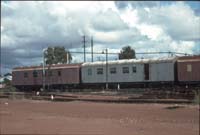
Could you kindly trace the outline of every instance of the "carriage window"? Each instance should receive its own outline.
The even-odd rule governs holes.
[[[136,67],[134,67],[136,66],[132,67],[132,72],[135,73],[136,73]]]
[[[52,76],[52,71],[48,71],[48,76]]]
[[[92,75],[92,69],[90,67],[88,70],[88,75]]]
[[[112,74],[116,74],[116,68],[114,67],[115,68],[110,68],[110,73]]]
[[[24,74],[24,78],[28,78],[28,73],[26,71]]]
[[[45,76],[47,76],[47,71],[45,69]]]
[[[61,76],[61,71],[58,71],[58,76]]]
[[[123,67],[123,72],[124,74],[129,73],[129,67]]]
[[[97,74],[103,74],[103,68],[97,68]]]
[[[38,73],[35,69],[33,72],[33,77],[38,77]]]
[[[192,65],[188,64],[187,67],[187,72],[191,72],[192,70]]]

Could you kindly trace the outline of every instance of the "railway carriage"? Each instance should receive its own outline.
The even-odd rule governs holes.
[[[189,56],[185,57],[172,57],[168,58],[146,59],[135,59],[123,60],[109,61],[107,62],[103,61],[95,62],[91,62],[76,64],[60,64],[48,66],[45,67],[45,76],[43,76],[43,70],[42,66],[22,67],[14,68],[12,72],[13,77],[12,84],[21,90],[36,90],[41,89],[44,81],[46,88],[50,86],[52,88],[64,88],[68,87],[77,88],[93,88],[105,87],[107,83],[110,88],[116,88],[116,86],[133,87],[150,87],[154,85],[159,87],[165,85],[170,86],[183,84],[184,85],[191,84],[195,84],[200,85],[200,56]]]
[[[82,66],[81,71],[82,75],[82,83],[85,84],[101,84],[105,83],[114,84],[125,84],[148,83],[161,83],[159,82],[168,83],[173,83],[175,79],[175,75],[174,68],[177,57],[172,57],[174,58],[153,59],[134,59],[126,60],[108,61],[108,63],[104,62],[83,63]]]
[[[43,82],[43,78],[46,86],[47,87],[60,88],[66,86],[78,86],[80,83],[80,72],[81,64],[57,64],[59,65],[46,66],[45,69],[45,77],[43,77],[43,70],[42,66],[26,67],[22,67],[14,68],[12,72],[13,78],[12,84],[16,87],[20,89],[22,89],[29,90],[27,89],[33,90],[37,90],[41,88],[42,88]]]
[[[200,86],[200,56],[184,56],[186,57],[182,57],[178,58],[177,63],[177,77],[179,84],[196,84]]]

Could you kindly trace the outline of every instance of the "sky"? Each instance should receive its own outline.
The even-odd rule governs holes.
[[[195,54],[200,54],[200,2],[196,1],[192,2],[180,1],[175,2],[161,1],[93,1],[50,1],[46,2],[38,1],[1,1],[1,73],[4,74],[11,71],[14,67],[24,66],[39,65],[42,63],[42,51],[44,48],[56,46],[63,46],[72,52],[83,51],[82,35],[86,35],[86,51],[90,52],[90,39],[93,35],[94,43],[94,52],[101,52],[106,48],[108,48],[108,52],[120,52],[121,48],[128,45],[135,49],[136,52],[151,52],[168,51]],[[73,63],[83,62],[83,54],[78,54],[72,53]],[[101,60],[105,59],[105,55],[95,55],[94,60]],[[117,55],[109,55],[109,59],[117,59]],[[86,56],[87,61],[92,61],[89,53]]]

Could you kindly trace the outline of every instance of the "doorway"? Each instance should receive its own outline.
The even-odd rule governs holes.
[[[144,78],[145,80],[149,80],[149,64],[144,64]]]

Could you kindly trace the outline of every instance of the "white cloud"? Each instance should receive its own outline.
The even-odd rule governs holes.
[[[135,27],[137,25],[138,21],[137,10],[135,9],[133,9],[129,7],[130,8],[128,8],[120,13],[121,18],[125,21],[123,22],[125,22],[131,27]]]
[[[136,52],[143,51],[168,51],[168,50],[180,52],[192,53],[198,42],[200,34],[199,16],[197,16],[191,8],[184,3],[175,3],[160,7],[158,2],[149,2],[148,4],[137,2],[131,2],[119,3],[117,7],[113,1],[86,1],[82,2],[76,1],[60,1],[38,2],[34,1],[30,2],[20,1],[10,1],[8,2],[2,2],[1,17],[1,42],[2,52],[1,54],[2,64],[5,69],[11,68],[16,65],[33,64],[30,60],[31,57],[34,61],[34,64],[41,61],[41,51],[44,47],[59,45],[65,46],[65,48],[74,51],[82,51],[82,36],[83,34],[87,35],[87,48],[89,52],[90,41],[89,37],[93,35],[94,39],[95,52],[107,48],[112,52],[119,51],[124,45],[129,45],[136,49]],[[80,62],[84,60],[81,54],[78,54],[73,56],[74,60]],[[117,8],[118,7],[126,6],[126,8],[122,10]]]
[[[92,24],[94,28],[95,29],[101,31],[107,32],[111,31],[120,30],[127,29],[128,27],[123,21],[118,14],[110,9],[110,10],[105,11],[107,12],[98,12],[98,17],[95,18],[92,22],[93,22]]]
[[[11,47],[15,47],[16,46],[15,42],[16,44],[16,41],[8,36],[6,35],[2,35],[1,38],[1,47],[6,47],[10,48]]]
[[[164,31],[168,34],[175,40],[185,40],[187,41],[200,40],[200,17],[195,15],[194,11],[187,5],[182,2],[177,2],[167,6],[156,7],[150,8],[149,12],[142,9],[143,10],[138,10],[138,13],[140,17],[140,23],[146,23],[152,25],[157,25],[161,26]]]
[[[173,51],[178,52],[186,52],[192,54],[192,49],[195,45],[195,43],[190,41],[181,41],[177,42],[173,42],[170,44],[170,48],[174,49],[173,50]]]
[[[144,35],[149,36],[147,37],[153,40],[158,40],[159,39],[163,32],[162,28],[158,27],[160,26],[153,25],[141,24],[142,25],[138,25],[137,27],[140,31],[142,35]]]

